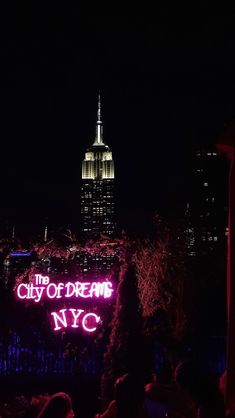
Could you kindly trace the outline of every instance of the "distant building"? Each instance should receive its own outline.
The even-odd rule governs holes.
[[[110,244],[114,236],[115,228],[114,188],[114,163],[112,153],[108,145],[103,142],[103,127],[101,119],[101,101],[99,94],[95,141],[86,152],[82,165],[81,205],[81,233],[85,242],[91,240],[97,244],[97,250],[87,251],[78,254],[77,258],[80,271],[83,276],[96,278],[110,273],[113,266],[115,254],[104,250],[100,241],[108,240]]]
[[[188,322],[195,335],[225,335],[226,331],[226,274],[227,252],[227,203],[228,199],[227,192],[227,184],[228,166],[224,157],[218,153],[215,147],[204,147],[199,149],[194,153],[191,165],[191,175],[188,183],[190,188],[185,213],[186,228],[185,233],[187,252],[188,257],[186,263],[188,272],[184,290],[185,294],[185,304],[187,311]]]
[[[15,277],[20,274],[21,274],[28,269],[34,264],[34,255],[30,252],[26,250],[9,250],[9,251],[5,256],[4,260],[3,261],[3,274],[4,282],[5,286],[10,288],[14,286],[15,282]]]
[[[111,274],[114,263],[115,255],[115,251],[107,253],[100,251],[100,248],[96,248],[98,249],[90,253],[89,251],[85,252],[79,252],[76,257],[79,266],[78,271],[82,277],[90,279],[98,279],[103,277],[107,278]]]
[[[102,235],[113,237],[115,227],[114,214],[114,163],[111,150],[103,141],[103,128],[101,118],[101,105],[100,96],[99,94],[96,130],[96,134],[94,142],[90,148],[86,151],[84,159],[82,163],[82,175],[81,198],[81,231],[84,238],[96,238]]]
[[[187,232],[188,244],[190,255],[197,255],[204,256],[209,255],[218,249],[226,246],[227,236],[227,164],[224,158],[214,149],[198,149],[194,157],[192,179],[190,194],[190,201],[187,205],[187,209],[185,214],[189,222],[189,226]]]
[[[184,214],[185,218],[185,222],[186,226],[185,231],[185,242],[187,254],[189,256],[195,256],[195,230],[193,224],[192,225],[191,212],[190,204],[188,201],[186,204],[186,209]]]

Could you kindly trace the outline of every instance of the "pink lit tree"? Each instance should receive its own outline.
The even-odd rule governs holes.
[[[127,262],[123,264],[119,279],[116,304],[111,325],[111,331],[107,351],[104,357],[104,372],[102,380],[102,394],[104,398],[111,399],[111,389],[116,378],[124,373],[131,372],[143,376],[149,373],[153,364],[150,356],[153,341],[160,336],[170,341],[180,339],[186,324],[183,306],[184,280],[185,279],[184,264],[185,253],[184,248],[184,237],[180,226],[174,227],[174,232],[160,218],[156,217],[156,229],[153,234],[154,238],[132,244],[131,254]],[[156,333],[156,317],[160,318]]]
[[[143,344],[142,319],[139,307],[139,301],[137,291],[137,279],[134,265],[130,262],[123,264],[120,272],[119,283],[117,290],[117,298],[112,321],[110,326],[111,330],[107,350],[104,356],[104,372],[102,378],[101,386],[102,396],[104,400],[108,400],[112,399],[113,392],[113,385],[117,377],[121,376],[125,373],[134,373],[138,370],[140,376],[145,368]]]
[[[171,334],[175,337],[180,337],[186,325],[183,304],[185,272],[185,260],[184,237],[181,226],[175,226],[171,228],[157,216],[155,219],[156,227],[156,238],[147,240],[138,243],[136,251],[133,258],[136,268],[138,293],[142,315],[144,319],[152,318],[159,311],[165,312],[167,317]]]

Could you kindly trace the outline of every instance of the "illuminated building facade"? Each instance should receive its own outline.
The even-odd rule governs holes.
[[[85,241],[92,239],[96,246],[96,250],[82,252],[77,255],[77,259],[80,272],[84,278],[100,278],[103,274],[106,278],[111,271],[114,263],[115,253],[105,250],[106,246],[103,248],[102,240],[111,243],[115,231],[114,206],[114,163],[111,150],[103,141],[103,127],[101,119],[101,101],[99,94],[95,141],[86,152],[82,165],[81,205],[81,232],[82,236]]]
[[[218,154],[217,149],[205,148],[197,151],[194,158],[193,170],[193,174],[190,205],[188,203],[188,212],[190,212],[190,218],[191,226],[189,229],[189,239],[191,255],[207,256],[226,246],[227,234],[227,194],[226,192],[227,164],[224,158]]]
[[[193,225],[192,224],[191,214],[191,210],[189,202],[187,202],[186,207],[185,213],[184,214],[186,225],[184,236],[187,254],[189,256],[195,256],[195,230]]]
[[[115,225],[114,218],[114,163],[111,150],[103,141],[103,127],[101,119],[101,105],[100,96],[99,94],[95,141],[91,147],[86,151],[84,159],[82,163],[82,175],[81,198],[81,229],[83,237],[88,238],[96,238],[102,235],[109,237],[113,237]]]
[[[189,325],[194,331],[195,335],[225,335],[226,329],[226,274],[227,228],[228,224],[227,219],[227,187],[226,182],[228,170],[228,165],[225,158],[219,154],[216,148],[203,146],[195,151],[191,161],[191,173],[188,184],[189,188],[186,210],[184,213],[184,217],[186,225],[185,236],[186,250],[188,256],[186,260],[189,281],[185,285],[185,291]]]

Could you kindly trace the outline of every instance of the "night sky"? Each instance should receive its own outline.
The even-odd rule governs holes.
[[[76,230],[79,218],[81,164],[84,153],[94,140],[98,90],[101,89],[104,130],[104,140],[112,149],[115,162],[117,191],[117,206],[121,227],[135,224],[144,225],[155,210],[165,213],[170,209],[177,211],[185,197],[189,185],[190,158],[195,147],[200,144],[213,143],[225,125],[235,116],[235,60],[234,55],[235,33],[235,9],[214,8],[205,1],[195,9],[161,4],[155,12],[148,10],[106,10],[97,4],[95,9],[81,10],[76,2],[36,3],[27,8],[20,2],[15,9],[11,3],[1,16],[2,22],[0,81],[1,122],[0,126],[1,148],[0,180],[1,194],[0,221],[1,225],[16,223],[21,229],[39,227],[47,222],[52,225],[71,225]]]

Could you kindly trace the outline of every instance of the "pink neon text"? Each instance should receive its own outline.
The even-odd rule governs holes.
[[[34,276],[36,277],[35,281],[28,283],[23,283],[19,284],[16,290],[17,297],[20,299],[33,300],[37,303],[40,302],[43,297],[50,299],[71,298],[84,298],[82,299],[91,298],[102,298],[107,299],[111,297],[114,290],[112,286],[112,282],[108,281],[98,282],[78,282],[80,281],[72,282],[50,282],[49,276],[43,276],[38,274]]]
[[[65,328],[69,327],[74,328],[81,328],[85,331],[89,333],[95,332],[100,321],[100,317],[94,313],[90,312],[86,313],[83,309],[75,309],[71,308],[69,309],[62,309],[57,312],[50,312],[53,320],[54,331],[62,330],[60,329]]]

